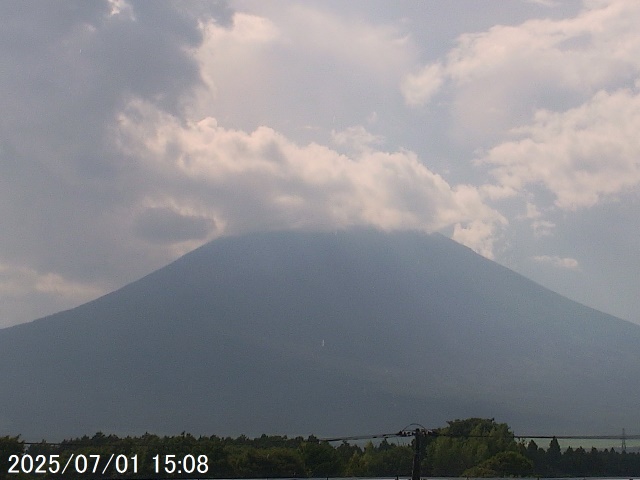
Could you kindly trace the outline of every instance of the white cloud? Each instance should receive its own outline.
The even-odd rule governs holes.
[[[516,218],[520,220],[529,220],[531,228],[536,237],[551,236],[556,225],[556,224],[543,218],[543,214],[536,205],[530,202],[526,202],[526,213],[522,215],[518,215]]]
[[[357,151],[367,150],[373,146],[382,144],[384,140],[383,136],[371,134],[363,126],[359,125],[357,126],[350,127],[345,130],[337,132],[335,130],[331,132],[332,141],[337,145],[351,148]]]
[[[471,248],[478,253],[490,259],[495,259],[493,249],[497,231],[496,223],[491,223],[479,220],[474,220],[465,225],[458,223],[454,224],[454,230],[452,235],[452,239]]]
[[[441,177],[424,166],[412,151],[387,152],[366,148],[349,157],[325,146],[313,143],[301,147],[271,128],[261,127],[250,133],[220,127],[215,119],[209,118],[187,124],[145,102],[133,102],[120,118],[120,140],[123,150],[129,155],[143,160],[145,168],[164,178],[166,183],[163,193],[172,192],[172,183],[191,184],[189,191],[201,193],[200,198],[210,206],[209,218],[216,218],[216,224],[229,233],[276,228],[333,228],[354,225],[372,225],[385,230],[402,229],[416,229],[430,232],[454,225],[470,231],[466,235],[458,234],[458,238],[487,255],[491,255],[490,242],[483,238],[494,233],[492,225],[506,222],[499,213],[485,205],[477,188],[467,185],[451,186]],[[372,140],[363,128],[343,134],[348,137],[364,135],[368,141]],[[175,189],[174,195],[184,195]]]
[[[203,43],[195,52],[207,87],[193,106],[192,118],[215,117],[222,123],[250,131],[261,125],[268,125],[290,134],[307,126],[307,138],[319,138],[313,132],[341,129],[363,121],[383,102],[387,103],[395,94],[392,88],[415,61],[415,49],[404,33],[393,25],[369,23],[362,18],[352,19],[306,4],[292,2],[261,7],[269,12],[235,12],[232,25],[228,28],[213,22],[202,23]]]
[[[556,208],[566,211],[588,208],[637,188],[640,182],[640,96],[638,88],[630,87],[640,75],[640,36],[636,33],[640,19],[640,2],[633,0],[584,2],[583,10],[573,18],[528,20],[518,25],[497,25],[483,32],[462,34],[447,56],[425,66],[417,74],[406,76],[400,87],[406,102],[411,105],[426,104],[447,82],[453,94],[453,118],[461,139],[486,146],[487,152],[476,164],[489,166],[496,181],[494,185],[485,184],[479,188],[485,197],[492,200],[502,200],[529,192],[541,186],[552,194]],[[531,224],[536,236],[549,235],[555,223],[537,217]]]
[[[545,19],[532,19],[518,25],[497,25],[484,32],[462,34],[456,45],[444,59],[426,65],[416,74],[407,75],[400,87],[408,105],[419,105],[427,103],[446,80],[454,87],[454,117],[460,130],[472,134],[478,133],[478,140],[490,134],[500,134],[514,125],[527,120],[535,106],[574,106],[600,89],[628,86],[640,72],[640,38],[637,34],[637,25],[640,21],[640,2],[633,0],[615,0],[606,2],[586,3],[583,11],[575,17],[561,20]]]
[[[280,20],[284,29],[286,24],[287,37],[291,45],[309,52],[343,62],[349,66],[370,71],[377,77],[396,79],[410,61],[413,53],[410,45],[408,36],[393,25],[378,25],[366,22],[359,18],[348,18],[295,1],[291,7],[284,10]]]
[[[541,255],[532,257],[535,262],[544,263],[552,265],[555,267],[573,270],[579,269],[579,263],[576,259],[568,257],[551,256],[547,255]]]
[[[228,28],[212,21],[201,24],[204,42],[193,52],[201,65],[201,74],[206,86],[206,91],[201,92],[200,102],[207,101],[202,110],[210,108],[210,97],[216,98],[221,86],[225,95],[236,93],[231,88],[236,81],[236,87],[247,88],[251,82],[261,79],[260,72],[269,68],[262,59],[266,50],[281,37],[280,31],[270,20],[259,16],[237,12],[233,16],[232,27]]]
[[[62,276],[54,273],[48,273],[43,275],[39,274],[32,275],[34,282],[33,284],[36,291],[65,298],[71,300],[75,303],[82,303],[106,293],[105,289],[82,282],[75,282],[64,279]]]
[[[523,138],[504,142],[491,149],[482,161],[494,167],[492,171],[499,185],[514,192],[522,191],[527,185],[540,184],[554,194],[556,206],[564,210],[575,210],[579,208],[590,207],[602,200],[629,191],[640,184],[640,137],[637,133],[640,128],[640,93],[634,90],[623,89],[613,93],[599,92],[590,101],[579,107],[562,112],[538,111],[531,125],[514,130],[514,134]]]
[[[301,4],[297,3],[276,9],[270,18],[254,14],[239,12],[234,13],[231,29],[212,22],[202,24],[204,40],[196,52],[204,73],[211,83],[226,82],[233,78],[245,78],[249,81],[265,81],[264,74],[275,74],[279,80],[289,75],[300,74],[295,70],[280,72],[281,64],[294,62],[299,59],[305,61],[306,68],[323,71],[324,75],[338,73],[336,66],[342,70],[346,67],[358,71],[366,71],[371,75],[370,79],[397,79],[412,60],[413,54],[406,36],[392,26],[375,25],[360,21],[351,21],[340,16]],[[263,75],[251,79],[252,73],[259,69]],[[248,74],[242,75],[242,68],[250,67]]]
[[[530,3],[531,3],[539,5],[546,7],[554,7],[558,5],[558,2],[555,0],[524,0]]]
[[[52,272],[42,273],[30,268],[0,263],[0,293],[5,295],[16,296],[24,295],[33,290],[54,296],[79,302],[89,300],[107,292],[103,288],[82,282],[76,282],[72,280],[66,279],[61,275]]]
[[[134,11],[130,4],[123,0],[108,0],[108,2],[111,7],[110,15],[125,15],[130,20],[135,20],[135,16]]]
[[[7,263],[0,263],[0,296],[3,300],[0,304],[0,328],[9,326],[20,321],[27,321],[51,313],[50,309],[53,305],[60,310],[86,302],[108,293],[108,288],[89,282],[75,281],[53,272],[40,272],[29,267],[12,265]],[[21,311],[18,316],[13,309],[18,305],[22,305]]]
[[[410,74],[405,77],[401,84],[401,91],[407,104],[411,106],[418,106],[429,102],[432,97],[436,94],[444,82],[445,78],[445,74],[443,67],[438,63],[424,66],[417,74]]]
[[[538,219],[542,217],[542,213],[541,213],[536,205],[530,202],[526,202],[526,213],[523,217],[523,218],[532,219]]]

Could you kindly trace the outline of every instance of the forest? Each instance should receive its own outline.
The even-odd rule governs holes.
[[[315,437],[262,436],[257,438],[205,436],[196,437],[186,433],[175,436],[160,436],[149,433],[136,437],[99,434],[66,440],[59,443],[26,443],[18,437],[0,437],[0,479],[160,478],[259,478],[410,477],[414,452],[413,440],[406,438],[357,443],[342,441],[328,443]],[[491,419],[470,418],[446,422],[448,426],[429,431],[420,441],[422,476],[481,477],[616,477],[631,477],[640,475],[640,454],[608,449],[561,448],[556,438],[552,438],[545,449],[533,440],[521,441],[516,438],[508,425]],[[110,457],[119,463],[108,464]]]

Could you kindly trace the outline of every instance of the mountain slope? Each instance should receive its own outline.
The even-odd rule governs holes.
[[[92,433],[99,430],[111,433],[200,433],[229,435],[270,433],[332,435],[393,431],[413,421],[435,426],[455,417],[488,416],[509,422],[516,431],[556,433],[611,433],[640,420],[636,407],[640,392],[640,327],[563,298],[443,237],[409,233],[381,233],[366,229],[332,233],[277,232],[219,239],[132,284],[88,304],[31,323],[0,330],[0,431],[39,439]]]

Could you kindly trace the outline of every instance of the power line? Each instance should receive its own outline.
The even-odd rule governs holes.
[[[427,429],[423,426],[418,424],[412,424],[397,432],[381,434],[331,438],[320,439],[318,440],[328,442],[357,440],[398,437],[403,437],[414,436],[414,453],[411,480],[420,480],[421,476],[421,438],[428,436],[458,438],[492,438],[492,435],[478,435],[454,434],[442,432],[437,429]],[[624,452],[626,449],[626,439],[640,439],[640,435],[627,436],[623,428],[622,436],[613,435],[514,435],[513,437],[521,440],[526,439],[557,439],[592,440],[617,440],[621,438]],[[409,426],[416,426],[415,430],[408,430]]]
[[[568,440],[640,440],[640,435],[626,435],[623,430],[622,435],[549,435],[527,434],[513,434],[514,439],[547,439]],[[404,429],[398,432],[369,435],[364,435],[344,437],[320,438],[318,440],[327,442],[344,441],[374,439],[383,438],[402,437],[413,436],[415,431]],[[422,430],[423,435],[438,437],[463,438],[491,438],[491,435],[456,434],[441,432],[436,429],[427,429],[423,427]]]
[[[397,432],[395,433],[390,433],[376,434],[366,435],[350,436],[327,438],[319,438],[318,440],[322,442],[351,441],[355,441],[371,439],[382,439],[398,437],[407,436],[400,433],[402,432]]]
[[[416,428],[409,428],[415,426],[424,435],[434,437],[469,438],[490,438],[490,435],[477,435],[445,433],[437,429],[429,429],[419,424],[411,424],[396,432],[372,434],[321,438],[316,439],[322,442],[353,441],[408,437],[414,436]],[[54,442],[42,441],[35,442],[18,440],[21,444],[28,445],[58,446],[67,447],[94,446],[121,446],[123,441],[129,445],[134,446],[147,445],[151,442],[147,440],[137,441],[135,437],[126,437],[111,441],[93,443],[91,438],[84,440]],[[514,439],[544,439],[571,440],[616,440],[621,441],[622,445],[626,446],[626,440],[640,440],[640,435],[627,435],[623,429],[622,434],[614,435],[549,435],[527,434],[513,434]],[[161,437],[152,441],[163,441]],[[194,437],[197,442],[199,437]]]
[[[632,439],[636,440],[640,439],[640,435],[627,435],[621,434],[623,435],[550,435],[514,435],[514,438],[523,439],[531,438],[532,439],[551,439],[555,438],[559,440],[562,439],[569,439],[602,440],[619,440]]]

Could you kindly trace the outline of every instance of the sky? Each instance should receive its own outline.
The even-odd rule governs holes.
[[[573,300],[640,324],[640,46],[640,3],[636,0],[435,0],[179,1],[92,1],[38,2],[21,0],[0,2],[0,328],[18,324],[82,304],[134,281],[206,242],[222,236],[277,229],[329,230],[364,224],[388,231],[404,229],[439,232]]]

